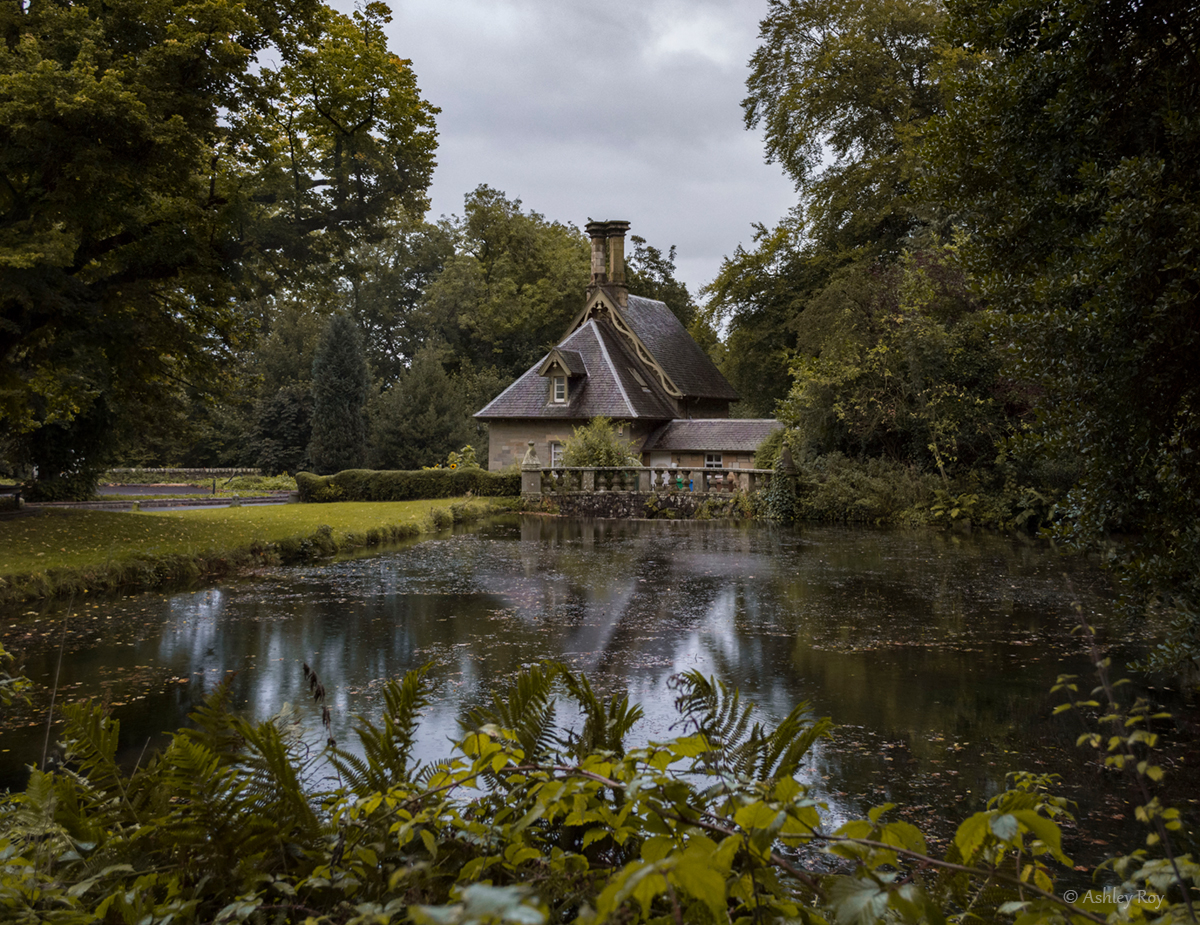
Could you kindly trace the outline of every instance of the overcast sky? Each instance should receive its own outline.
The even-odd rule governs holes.
[[[632,231],[664,250],[678,245],[678,276],[694,291],[714,278],[722,258],[752,239],[752,222],[775,223],[795,200],[791,185],[776,165],[765,165],[760,133],[744,130],[740,102],[765,0],[392,0],[391,50],[412,61],[424,97],[443,110],[438,118],[439,143],[430,217],[463,213],[463,196],[484,182],[550,219],[582,225],[590,218],[630,220]]]

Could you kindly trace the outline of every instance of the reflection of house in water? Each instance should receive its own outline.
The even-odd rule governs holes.
[[[625,285],[624,242],[628,221],[588,222],[592,245],[592,277],[583,308],[557,346],[475,415],[489,426],[489,468],[494,470],[521,462],[531,441],[543,465],[560,466],[563,445],[575,429],[600,415],[612,419],[646,465],[661,466],[752,468],[756,447],[780,425],[774,420],[730,419],[729,408],[740,397],[664,302],[631,295]]]

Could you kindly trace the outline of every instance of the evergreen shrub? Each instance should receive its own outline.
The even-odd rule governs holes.
[[[520,473],[515,471],[493,473],[482,469],[435,469],[411,471],[382,471],[355,469],[343,471],[331,476],[317,476],[310,473],[297,473],[296,480],[301,502],[354,501],[401,501],[453,497],[468,494],[484,497],[518,496],[520,492]]]

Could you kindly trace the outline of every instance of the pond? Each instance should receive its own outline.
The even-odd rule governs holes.
[[[668,678],[692,668],[734,683],[770,716],[782,716],[799,700],[838,723],[837,733],[815,751],[804,773],[837,818],[889,800],[915,816],[961,819],[1003,788],[1008,770],[1063,770],[1074,761],[1078,718],[1050,718],[1055,675],[1090,671],[1074,626],[1074,601],[1103,629],[1111,625],[1112,597],[1103,574],[1083,560],[1060,557],[1043,544],[1021,539],[933,532],[811,527],[795,530],[735,523],[582,521],[515,515],[381,554],[308,567],[268,570],[250,578],[195,591],[72,602],[0,615],[3,644],[23,652],[26,672],[38,685],[34,706],[0,720],[0,786],[21,787],[27,765],[41,759],[55,672],[59,700],[103,697],[119,717],[125,759],[131,763],[229,676],[237,705],[259,718],[296,702],[316,735],[320,712],[308,699],[301,666],[305,661],[321,674],[339,742],[352,742],[353,714],[376,711],[383,681],[430,662],[437,698],[422,727],[421,752],[427,758],[443,756],[462,716],[523,667],[553,658],[587,673],[598,688],[627,688],[647,712],[635,735],[643,740],[668,736],[675,718]],[[1097,809],[1111,793],[1081,793]]]

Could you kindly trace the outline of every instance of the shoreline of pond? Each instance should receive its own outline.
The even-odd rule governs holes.
[[[148,597],[112,603],[91,595],[74,608],[18,618],[30,676],[62,697],[94,697],[120,712],[127,759],[137,760],[151,732],[173,730],[222,678],[238,685],[235,699],[251,712],[305,701],[300,662],[318,666],[335,702],[335,734],[347,740],[356,711],[372,717],[381,704],[378,681],[429,661],[445,700],[427,719],[432,743],[507,676],[540,658],[558,658],[606,689],[624,688],[661,713],[669,698],[661,683],[668,672],[698,668],[729,679],[771,714],[806,699],[839,723],[840,735],[816,756],[810,783],[842,815],[885,802],[946,816],[981,810],[1015,760],[1028,770],[1064,772],[1074,785],[1066,792],[1086,805],[1088,834],[1111,839],[1111,823],[1092,833],[1095,819],[1127,812],[1092,762],[1075,754],[1075,731],[1053,716],[1049,687],[1057,671],[1086,672],[1067,624],[1076,592],[1058,590],[1060,568],[1072,573],[1089,613],[1108,611],[1105,578],[1070,561],[1050,565],[1034,545],[932,531],[848,526],[771,530],[753,521],[592,521],[545,516],[484,518],[478,526],[401,545],[397,558],[358,546],[335,558],[288,568],[251,570],[230,586],[190,592],[170,601]],[[15,753],[25,738],[41,751],[46,719],[32,715],[2,744]],[[56,683],[55,663],[69,618],[68,673]],[[1196,803],[1182,773],[1171,775],[1192,811]],[[664,719],[648,718],[645,736],[665,735]],[[1002,666],[990,681],[975,673],[982,664]],[[1194,763],[1194,744],[1183,762],[1170,762],[1181,772]]]
[[[457,525],[516,510],[515,499],[447,499],[444,506],[430,506],[422,519],[361,525],[360,529],[335,531],[327,525],[286,536],[256,538],[236,546],[194,552],[159,554],[133,552],[128,558],[95,566],[51,565],[44,569],[0,575],[0,607],[88,594],[127,593],[165,589],[244,576],[264,567],[305,564],[364,549],[379,549],[440,532]],[[39,514],[22,513],[2,518],[11,521]],[[134,516],[134,512],[121,512],[116,516]],[[72,516],[59,510],[56,516]]]

